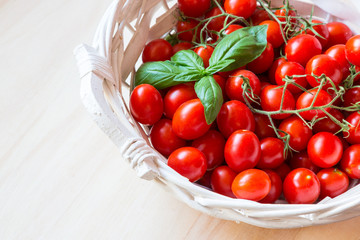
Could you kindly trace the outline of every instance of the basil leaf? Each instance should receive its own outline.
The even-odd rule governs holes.
[[[223,102],[222,90],[213,77],[214,76],[205,76],[195,83],[195,91],[202,104],[204,107],[205,117],[207,124],[211,124],[216,118],[219,112]]]
[[[262,25],[260,26],[248,27],[237,30],[230,34],[225,37],[219,43],[215,48],[213,53],[209,61],[210,66],[216,66],[220,62],[227,60],[235,60],[226,67],[220,70],[223,71],[229,71],[234,70],[245,65],[260,56],[265,49],[267,44],[267,25]]]
[[[214,65],[210,66],[205,70],[207,74],[211,75],[216,73],[220,71],[228,66],[234,62],[236,61],[233,59],[228,59],[226,60],[221,60]]]
[[[191,81],[195,77],[188,78],[190,77],[184,78],[175,78],[180,74],[184,74],[186,70],[175,65],[169,61],[159,61],[157,62],[149,62],[145,63],[140,67],[136,73],[135,78],[135,86],[142,84],[149,84],[153,86],[158,89],[162,89],[176,85],[182,83]],[[200,75],[197,77],[200,78]]]
[[[185,69],[181,73],[175,76],[174,81],[180,82],[181,81],[185,82],[196,81],[200,80],[202,76],[198,71],[189,71]]]
[[[183,50],[178,52],[173,56],[171,58],[171,62],[172,62],[176,65],[184,67],[186,67],[186,69],[196,71],[201,72],[204,70],[204,66],[202,58],[193,51],[191,50]]]

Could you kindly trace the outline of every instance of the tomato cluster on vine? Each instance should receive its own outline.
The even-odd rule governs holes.
[[[220,87],[224,102],[217,114],[216,120],[209,124],[204,113],[205,109],[194,88],[194,82],[183,83],[160,90],[149,84],[141,84],[135,87],[130,98],[130,108],[133,118],[140,123],[152,127],[149,135],[152,146],[168,159],[168,165],[181,175],[218,193],[229,197],[271,203],[283,197],[288,203],[310,204],[327,197],[336,197],[349,189],[349,179],[360,179],[360,90],[358,72],[360,65],[360,35],[354,35],[348,26],[340,22],[326,22],[300,17],[286,0],[282,7],[272,8],[266,0],[227,0],[223,1],[197,0],[178,0],[179,19],[175,27],[176,31],[169,34],[166,39],[156,39],[146,44],[142,56],[143,63],[169,60],[176,52],[192,49],[202,59],[204,68],[209,67],[209,61],[217,45],[225,36],[246,27],[267,25],[267,44],[260,56],[247,64],[231,71],[214,73],[212,77]]]

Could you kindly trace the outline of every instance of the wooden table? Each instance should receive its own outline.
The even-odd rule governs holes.
[[[16,1],[2,0],[0,4],[0,80],[2,84],[0,98],[1,119],[0,130],[0,239],[138,239],[360,239],[360,217],[340,223],[302,229],[282,230],[263,229],[245,224],[216,219],[200,213],[190,208],[154,183],[139,179],[126,163],[122,159],[117,149],[112,143],[97,127],[86,113],[79,98],[79,78],[72,52],[74,47],[81,42],[90,43],[98,22],[111,0],[33,1],[20,0]]]

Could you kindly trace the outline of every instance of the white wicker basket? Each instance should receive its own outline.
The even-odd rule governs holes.
[[[166,159],[151,147],[148,140],[148,129],[141,126],[135,122],[129,113],[127,104],[135,70],[139,65],[139,57],[146,42],[161,37],[172,28],[176,22],[175,17],[176,11],[176,0],[115,0],[106,12],[99,25],[92,46],[81,45],[76,48],[75,52],[81,77],[81,95],[83,102],[97,124],[112,140],[119,148],[124,159],[128,160],[139,176],[145,179],[152,180],[162,184],[173,191],[177,197],[192,207],[203,212],[219,218],[244,222],[254,225],[269,228],[292,228],[329,223],[344,220],[360,215],[360,186],[355,186],[345,193],[333,199],[325,199],[319,203],[306,205],[299,204],[295,205],[281,203],[273,204],[262,204],[248,200],[232,199],[218,194],[188,181],[166,165]],[[359,32],[357,28],[360,23],[356,5],[350,6],[351,0],[345,1],[313,0],[316,4],[314,15],[326,21],[335,20],[345,21],[355,32]],[[289,2],[296,7],[301,15],[308,15],[313,5],[309,0],[294,0]],[[273,4],[281,4],[282,0],[272,0]]]

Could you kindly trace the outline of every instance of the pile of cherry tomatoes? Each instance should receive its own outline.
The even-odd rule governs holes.
[[[145,46],[142,56],[143,62],[165,61],[181,50],[191,49],[202,58],[205,67],[209,66],[209,59],[217,43],[224,36],[244,27],[260,25],[267,25],[267,46],[259,57],[245,66],[230,72],[219,72],[213,76],[221,88],[224,100],[216,119],[211,125],[205,119],[203,106],[194,89],[194,83],[184,83],[165,89],[157,89],[148,84],[141,84],[134,89],[130,98],[130,110],[135,120],[142,124],[151,126],[150,139],[153,147],[168,159],[168,165],[183,176],[228,197],[271,203],[282,197],[289,203],[310,204],[327,197],[335,197],[349,189],[349,179],[360,179],[360,88],[357,75],[360,65],[360,35],[355,36],[348,26],[340,22],[323,23],[317,20],[300,18],[287,0],[281,8],[269,8],[267,1],[245,0],[178,0],[179,16],[175,32],[164,39],[153,40]],[[233,21],[228,25],[234,15],[243,21]],[[249,86],[251,91],[244,92],[244,86]],[[310,111],[299,111],[311,107]]]

